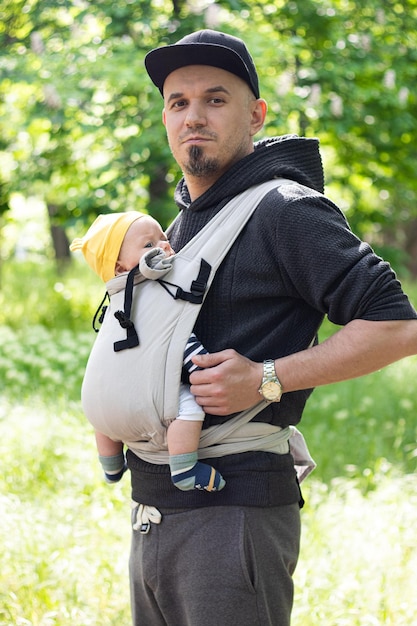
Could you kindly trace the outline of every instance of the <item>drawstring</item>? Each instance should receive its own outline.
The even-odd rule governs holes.
[[[160,524],[162,519],[162,515],[158,509],[152,506],[140,504],[136,502],[132,501],[131,505],[133,510],[136,506],[137,508],[134,514],[134,522],[132,525],[133,530],[138,530],[142,534],[148,534],[151,527],[151,522],[156,524]]]

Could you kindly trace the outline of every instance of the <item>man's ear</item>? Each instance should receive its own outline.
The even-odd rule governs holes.
[[[263,127],[265,119],[267,112],[267,104],[265,100],[260,98],[253,102],[252,115],[251,125],[252,129],[252,134],[255,135]]]
[[[162,114],[162,122],[165,127],[166,125],[166,116],[165,109],[163,109]]]

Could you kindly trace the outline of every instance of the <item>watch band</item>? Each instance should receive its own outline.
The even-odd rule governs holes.
[[[267,380],[274,380],[275,378],[278,380],[276,375],[275,366],[275,362],[271,359],[269,359],[264,361],[264,365],[263,382]]]
[[[263,377],[261,385],[258,391],[262,395],[264,399],[270,402],[279,402],[283,393],[282,386],[276,374],[274,360],[268,359],[263,362]]]

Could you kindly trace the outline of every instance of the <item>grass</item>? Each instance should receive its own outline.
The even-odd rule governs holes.
[[[81,414],[78,402],[58,398],[54,402],[33,396],[24,403],[2,400],[0,404],[0,452],[3,468],[0,484],[0,500],[3,513],[0,536],[2,570],[0,576],[0,625],[5,626],[90,626],[130,624],[127,571],[129,540],[129,481],[110,487],[102,482],[91,430]],[[302,513],[303,535],[301,558],[296,573],[296,594],[293,625],[298,626],[372,626],[377,625],[412,626],[417,609],[414,588],[414,574],[417,564],[414,530],[417,522],[417,488],[414,476],[403,474],[390,462],[369,457],[362,469],[358,462],[356,477],[335,476],[327,483],[314,477],[308,479],[303,490],[307,503]],[[320,453],[313,443],[311,448],[316,458],[332,455],[327,445]]]
[[[75,288],[82,279],[74,272],[58,278],[45,268],[37,274],[29,308],[19,308],[24,271],[19,268],[19,288],[14,290],[13,272],[4,272],[3,289],[0,293],[0,509],[2,513],[0,528],[0,626],[129,626],[130,618],[127,566],[130,537],[129,512],[129,480],[110,486],[103,482],[96,453],[92,430],[80,411],[79,390],[86,361],[94,336],[89,324],[102,292],[92,284],[86,292]],[[295,575],[296,590],[293,626],[414,626],[417,604],[414,586],[417,558],[415,531],[417,523],[416,445],[417,435],[417,403],[414,384],[417,379],[417,357],[412,357],[371,376],[316,390],[308,404],[301,426],[318,467],[302,486],[306,502],[302,512],[303,528],[301,557]],[[54,291],[49,308],[44,294]],[[65,327],[65,316],[72,322]]]
[[[305,494],[308,503],[303,513],[303,533],[301,555],[295,577],[296,591],[293,626],[414,626],[417,613],[417,597],[415,591],[415,574],[417,566],[417,551],[415,539],[415,531],[417,520],[417,488],[415,476],[380,475],[373,491],[365,495],[355,482],[344,478],[334,481],[330,487],[313,479],[306,485]]]
[[[102,481],[91,430],[81,414],[77,403],[61,401],[46,403],[44,399],[23,404],[9,402],[0,400],[0,453],[3,468],[0,483],[0,504],[3,514],[0,529],[1,562],[0,585],[0,626],[120,626],[130,624],[127,566],[130,536],[128,479],[112,487]],[[293,626],[413,626],[417,603],[414,586],[417,557],[415,530],[417,522],[417,488],[415,476],[405,475],[388,465],[374,472],[373,488],[365,492],[359,479],[337,477],[328,484],[311,476],[302,488],[307,502],[302,512],[303,526],[301,558],[295,575],[296,593]]]
[[[0,576],[0,625],[5,626],[48,626],[52,625],[103,626],[130,624],[127,569],[130,533],[129,520],[129,481],[110,487],[103,483],[96,458],[91,429],[81,416],[77,405],[60,402],[46,406],[44,400],[35,402],[29,405],[13,404],[1,401],[0,448],[3,467],[0,494],[2,517],[0,536],[2,570]]]

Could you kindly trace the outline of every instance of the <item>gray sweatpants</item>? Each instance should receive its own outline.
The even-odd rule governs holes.
[[[134,626],[228,626],[235,623],[241,626],[289,626],[293,599],[293,586],[292,577],[299,553],[300,517],[298,504],[269,508],[226,506],[164,512],[160,525],[152,524],[148,535],[133,530],[130,560],[131,601]]]

